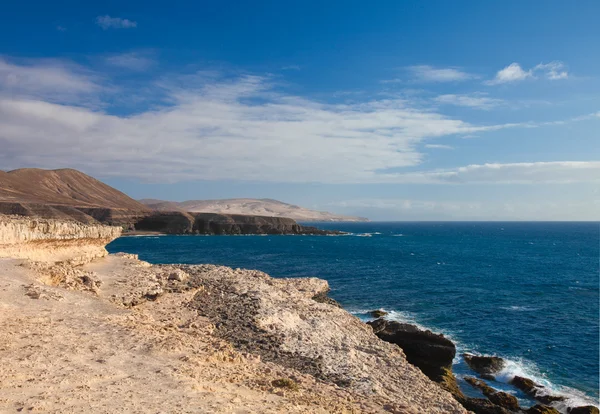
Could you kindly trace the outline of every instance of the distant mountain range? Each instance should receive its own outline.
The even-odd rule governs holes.
[[[269,199],[194,200],[180,203],[157,200],[143,200],[139,202],[110,186],[77,170],[71,169],[49,170],[30,168],[7,171],[0,171],[0,214],[13,214],[34,217],[75,220],[87,223],[102,223],[121,226],[127,230],[156,231],[168,233],[239,234],[315,234],[321,230],[297,225],[294,220],[303,221],[364,221],[364,218],[335,215],[331,213],[315,211]]]
[[[271,199],[262,199],[240,198],[238,199],[200,200],[192,200],[181,202],[175,202],[152,199],[143,199],[138,201],[150,208],[160,211],[176,211],[250,215],[291,218],[297,221],[310,222],[319,222],[328,221],[337,222],[342,221],[351,222],[368,221],[368,218],[339,215],[328,212],[318,211],[313,210]]]

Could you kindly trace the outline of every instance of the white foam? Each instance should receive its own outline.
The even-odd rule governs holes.
[[[501,307],[501,309],[511,311],[533,311],[537,310],[537,308],[525,306],[510,306],[506,307]]]
[[[544,395],[563,396],[567,400],[553,403],[552,406],[561,412],[566,413],[569,406],[573,407],[589,405],[593,405],[597,406],[598,402],[594,400],[580,391],[569,387],[556,385],[549,380],[537,367],[533,362],[523,359],[511,359],[503,357],[505,364],[504,368],[498,373],[495,376],[496,381],[506,384],[510,384],[510,381],[516,376],[528,378],[542,386],[537,393],[537,395]]]
[[[562,413],[567,413],[568,408],[589,405],[598,406],[598,402],[588,396],[579,390],[564,386],[560,386],[552,383],[537,367],[533,362],[520,358],[514,359],[508,358],[498,355],[504,359],[505,365],[503,369],[495,375],[496,381],[510,386],[510,382],[516,375],[530,379],[543,387],[539,389],[538,395],[553,395],[564,396],[567,400],[560,402],[556,402],[551,405]],[[470,345],[463,344],[454,339],[452,333],[434,327],[430,328],[422,325],[416,319],[410,312],[402,311],[388,310],[384,308],[375,308],[371,309],[353,309],[348,311],[353,314],[364,320],[374,320],[370,313],[374,309],[380,309],[389,313],[383,318],[403,323],[408,323],[416,326],[422,330],[429,330],[435,333],[441,333],[455,344],[457,349],[456,357],[453,362],[455,365],[463,361],[462,354],[467,353],[478,355],[482,355],[473,351]],[[535,310],[532,308],[513,306],[506,309],[514,311]],[[507,392],[514,393],[516,390],[504,389]]]

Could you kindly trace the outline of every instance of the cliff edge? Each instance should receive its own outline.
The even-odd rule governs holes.
[[[0,215],[0,257],[26,259],[47,262],[67,262],[73,264],[82,264],[108,254],[104,246],[121,235],[121,228],[96,224],[86,224],[73,221],[66,221],[50,219],[38,219],[26,217]]]

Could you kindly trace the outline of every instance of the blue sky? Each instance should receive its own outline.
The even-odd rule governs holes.
[[[268,197],[319,209],[385,220],[600,220],[600,55],[595,52],[600,39],[600,5],[597,1],[411,2],[391,1],[265,2],[100,2],[72,2],[23,2],[4,5],[0,20],[0,170],[27,167],[80,169],[138,198],[157,198],[177,200],[240,197]]]

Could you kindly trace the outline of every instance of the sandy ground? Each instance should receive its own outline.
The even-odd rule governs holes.
[[[237,353],[230,345],[211,334],[215,326],[184,306],[196,292],[190,291],[165,295],[158,301],[145,301],[132,308],[123,307],[121,300],[136,288],[129,285],[127,275],[133,272],[151,272],[155,270],[139,262],[123,257],[108,256],[87,266],[85,271],[92,271],[99,288],[82,291],[42,283],[56,283],[56,278],[50,278],[41,270],[14,259],[0,259],[0,412],[5,413],[33,411],[59,413],[257,413],[384,412],[381,407],[336,386],[322,383],[309,376],[269,363],[261,362],[259,357]],[[299,386],[298,390],[273,386],[271,381],[290,377]]]

